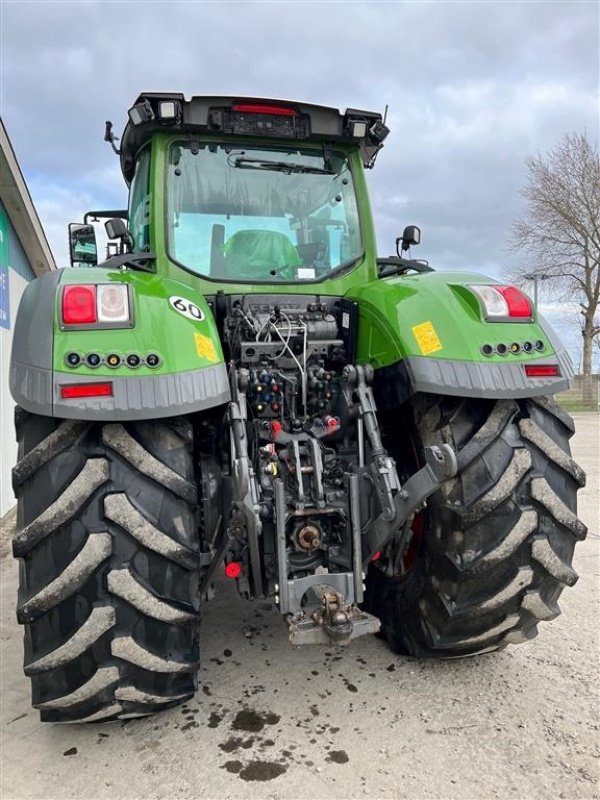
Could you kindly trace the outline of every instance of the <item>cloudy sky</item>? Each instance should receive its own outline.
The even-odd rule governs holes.
[[[102,140],[105,119],[113,120],[117,134],[125,124],[127,110],[140,91],[181,91],[187,94],[234,94],[297,99],[341,107],[360,107],[381,111],[389,103],[388,125],[393,129],[369,179],[381,255],[392,253],[395,238],[407,223],[419,224],[424,234],[417,254],[437,268],[473,269],[500,277],[514,258],[508,251],[511,222],[520,211],[525,157],[549,150],[567,133],[587,131],[591,139],[598,140],[599,10],[598,2],[384,2],[370,1],[200,2],[74,2],[2,0],[2,116],[59,266],[67,263],[66,226],[90,208],[120,208],[127,202],[117,158]]]

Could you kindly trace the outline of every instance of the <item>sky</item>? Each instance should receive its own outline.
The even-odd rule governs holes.
[[[87,209],[126,207],[126,193],[117,158],[103,140],[104,120],[112,119],[117,136],[127,121],[127,110],[141,91],[179,91],[184,93],[262,96],[381,111],[388,105],[389,136],[369,180],[380,255],[390,255],[405,224],[418,224],[422,230],[422,243],[413,255],[427,259],[437,269],[467,269],[503,279],[517,258],[509,249],[512,221],[524,210],[519,191],[526,179],[525,158],[549,151],[566,133],[585,132],[597,142],[600,35],[598,2],[495,2],[283,1],[154,2],[6,1],[1,1],[0,110],[58,265],[68,265],[67,223],[80,220]],[[576,308],[544,299],[544,311],[566,333],[575,360],[581,342],[575,326]]]

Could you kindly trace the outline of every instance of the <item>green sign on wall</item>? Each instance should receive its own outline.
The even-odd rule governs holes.
[[[0,327],[10,329],[9,277],[8,251],[9,253],[9,235],[8,221],[4,209],[0,208]]]

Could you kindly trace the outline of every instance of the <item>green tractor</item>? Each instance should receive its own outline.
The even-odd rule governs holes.
[[[539,621],[557,617],[559,593],[578,578],[571,565],[575,543],[587,534],[576,514],[576,493],[586,479],[568,451],[574,425],[550,395],[566,388],[573,370],[565,350],[524,293],[476,273],[437,272],[409,252],[420,240],[420,229],[409,225],[396,243],[397,257],[378,258],[364,169],[372,167],[388,131],[380,113],[271,100],[147,93],[135,100],[118,150],[110,122],[104,137],[118,153],[129,190],[128,210],[88,212],[82,224],[69,226],[73,269],[60,269],[31,282],[23,296],[16,324],[10,376],[20,453],[13,480],[19,508],[14,553],[21,563],[17,618],[24,627],[24,669],[32,683],[32,702],[46,722],[126,719],[168,708],[190,697],[197,688],[200,611],[222,569],[245,599],[271,599],[285,619],[291,644],[347,644],[355,637],[380,631],[394,653],[451,658],[497,650],[535,637]],[[98,263],[93,221],[104,217],[110,241],[107,259]]]

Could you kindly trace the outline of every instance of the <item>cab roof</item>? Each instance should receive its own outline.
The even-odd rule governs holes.
[[[331,107],[286,100],[233,96],[194,96],[188,101],[182,93],[164,93],[144,92],[137,98],[129,112],[129,120],[123,133],[120,151],[122,168],[125,179],[130,182],[134,173],[136,152],[157,132],[183,132],[202,135],[239,135],[245,138],[274,138],[303,142],[339,143],[353,144],[359,149],[366,167],[372,167],[376,156],[389,132],[380,113],[354,109],[341,110]]]

